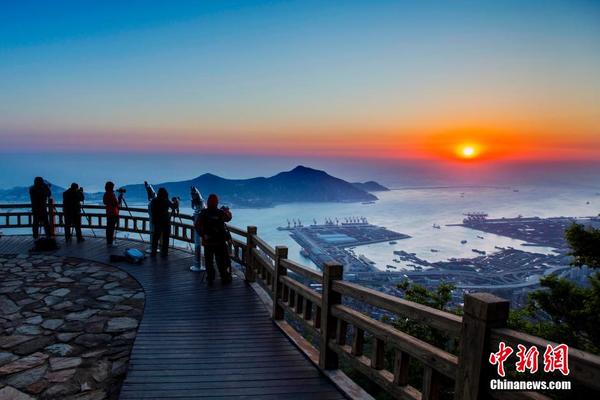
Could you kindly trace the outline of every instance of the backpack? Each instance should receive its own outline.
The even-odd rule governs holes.
[[[201,228],[204,239],[209,243],[214,243],[223,242],[227,240],[227,230],[223,219],[221,210],[215,210],[203,209],[200,217],[202,220],[202,224]]]
[[[124,255],[110,255],[110,262],[120,262],[124,261],[133,264],[141,264],[145,258],[145,254],[139,250],[134,248],[130,248],[125,250]]]

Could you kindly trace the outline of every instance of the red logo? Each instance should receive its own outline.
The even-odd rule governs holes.
[[[538,369],[538,362],[539,352],[536,346],[532,346],[528,349],[524,346],[518,343],[518,351],[515,355],[518,357],[518,361],[516,363],[516,372],[525,372],[527,369],[532,374],[536,373]]]
[[[495,353],[491,353],[489,357],[489,362],[493,365],[497,365],[497,372],[499,376],[503,377],[505,376],[504,363],[513,352],[513,350],[511,347],[507,347],[504,342],[499,342],[499,351]]]
[[[554,347],[548,344],[544,353],[544,372],[553,372],[556,370],[560,371],[565,376],[569,374],[568,359],[568,346],[564,344],[561,344]]]
[[[565,343],[554,346],[548,344],[543,356],[544,368],[544,372],[553,372],[558,370],[565,376],[569,374],[568,359],[568,347]],[[534,345],[528,348],[518,343],[516,355],[518,360],[515,364],[516,371],[522,373],[528,370],[532,375],[538,371],[539,353],[538,347]],[[499,342],[499,351],[490,353],[489,359],[490,365],[497,365],[497,374],[501,377],[505,377],[505,369],[504,364],[513,353],[514,351],[512,347],[508,346],[503,342]]]

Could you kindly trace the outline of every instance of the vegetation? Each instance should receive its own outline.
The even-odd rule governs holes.
[[[560,278],[553,275],[542,278],[540,282],[542,289],[530,293],[527,306],[521,310],[512,311],[509,320],[509,326],[516,329],[557,342],[564,343],[577,348],[594,353],[600,353],[600,272],[596,272],[589,277],[589,286],[582,287],[564,278]],[[570,255],[574,256],[573,265],[577,267],[586,265],[592,268],[600,268],[600,230],[573,224],[566,232],[566,238],[571,250]]]

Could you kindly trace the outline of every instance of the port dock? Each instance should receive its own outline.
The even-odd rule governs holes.
[[[307,226],[295,223],[294,226],[281,227],[277,229],[289,231],[291,236],[302,248],[301,254],[311,260],[317,265],[321,265],[325,262],[334,261],[341,262],[348,266],[346,271],[350,273],[363,272],[382,272],[374,266],[374,263],[363,256],[358,256],[353,252],[353,247],[376,243],[389,242],[405,239],[411,236],[392,231],[382,227],[370,224],[365,218],[354,218],[341,222],[335,223],[332,219],[328,219],[324,224],[314,224]]]

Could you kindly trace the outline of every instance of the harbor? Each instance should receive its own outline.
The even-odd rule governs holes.
[[[398,294],[396,284],[408,280],[432,289],[445,282],[455,285],[458,293],[483,290],[497,292],[519,304],[525,301],[527,292],[538,286],[540,278],[549,274],[579,274],[572,279],[584,281],[587,271],[573,271],[564,245],[564,229],[574,222],[600,225],[600,221],[595,218],[576,219],[572,218],[516,218],[488,219],[488,215],[482,212],[467,214],[462,224],[430,225],[432,230],[430,245],[437,244],[426,251],[412,252],[406,240],[411,236],[371,224],[364,218],[326,218],[322,225],[313,220],[313,224],[305,225],[297,219],[278,229],[289,232],[291,238],[301,246],[300,253],[319,267],[326,261],[338,261],[346,265],[345,278],[393,294]],[[455,248],[463,248],[462,256],[450,256],[445,245],[441,247],[436,235],[444,235],[444,230],[459,227],[472,231],[470,239],[456,240]]]
[[[350,274],[360,272],[379,272],[372,261],[363,255],[357,255],[353,249],[357,246],[378,243],[392,242],[396,244],[398,240],[406,239],[411,236],[368,223],[367,219],[362,216],[342,219],[326,218],[324,224],[318,224],[315,219],[311,225],[304,226],[300,220],[294,220],[288,221],[288,225],[277,229],[289,231],[292,238],[302,247],[301,254],[317,265],[321,265],[325,262],[335,260],[343,263],[346,267],[346,272]]]

